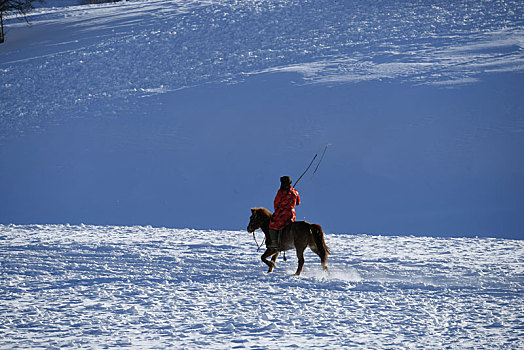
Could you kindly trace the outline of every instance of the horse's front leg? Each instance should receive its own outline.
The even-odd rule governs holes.
[[[269,249],[266,250],[261,257],[261,259],[265,264],[269,266],[269,268],[268,273],[272,272],[275,265],[275,263],[279,253],[278,250],[269,248]],[[271,261],[270,261],[266,259],[270,256],[272,256],[272,257]]]
[[[275,251],[277,252],[272,256],[271,261],[271,262],[274,268],[276,265],[276,261],[278,257],[280,252],[279,251]]]

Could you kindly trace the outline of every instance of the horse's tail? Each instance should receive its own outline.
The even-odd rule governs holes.
[[[327,263],[328,254],[330,254],[330,251],[325,242],[324,237],[323,231],[321,226],[317,224],[311,224],[311,229],[318,253],[321,259],[321,263],[324,269],[327,269],[326,263]]]

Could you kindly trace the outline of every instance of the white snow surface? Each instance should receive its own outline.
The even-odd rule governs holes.
[[[327,233],[330,273],[323,272],[317,255],[307,253],[302,277],[293,276],[297,261],[292,252],[268,275],[250,234],[241,230],[250,206],[271,204],[278,175],[298,175],[321,143],[333,142],[315,185],[308,174],[299,187],[303,201],[297,214],[339,232],[360,232],[505,235],[523,238],[524,113],[522,81],[524,62],[524,3],[520,0],[407,1],[271,0],[149,0],[97,5],[69,6],[77,0],[49,1],[30,14],[30,26],[9,16],[6,21],[6,41],[0,48],[0,223],[0,296],[0,348],[50,349],[55,348],[207,348],[524,349],[524,241],[499,238],[451,238]],[[8,223],[52,223],[145,224],[195,228],[181,229],[134,226],[7,225]],[[201,227],[238,229],[234,231],[195,230]]]
[[[481,236],[524,239],[524,64],[524,2],[520,0],[383,0],[157,0],[74,6],[76,0],[47,0],[29,15],[30,25],[9,15],[6,20],[6,42],[0,45],[0,223],[8,224],[59,223],[113,225],[146,225],[237,230],[243,228],[245,212],[252,206],[271,206],[279,177],[287,174],[296,180],[321,144],[332,144],[315,179],[309,173],[298,186],[303,199],[298,218],[321,223],[332,231],[393,234]]]
[[[77,111],[88,108],[94,101],[98,104],[131,97],[155,94],[211,82],[238,82],[249,76],[266,72],[298,72],[306,82],[335,83],[389,80],[393,79],[412,83],[453,85],[475,82],[482,72],[523,72],[524,66],[523,2],[518,0],[469,0],[456,3],[446,1],[395,1],[271,0],[151,0],[118,2],[113,4],[72,6],[48,7],[39,8],[31,14],[32,29],[10,17],[6,42],[0,51],[0,73],[2,97],[0,107],[5,115],[0,121],[0,133],[7,126],[31,124],[62,111]],[[48,1],[46,6],[53,6],[53,1]]]
[[[524,349],[524,241],[487,238],[444,238],[326,234],[326,240],[332,251],[328,262],[330,273],[322,272],[317,255],[307,252],[303,275],[295,278],[296,257],[289,251],[287,263],[280,260],[274,273],[267,274],[251,235],[244,231],[207,231],[145,227],[45,225],[0,225],[0,348],[50,349],[55,348],[143,348],[214,349],[229,348],[274,349],[279,348],[446,349]]]

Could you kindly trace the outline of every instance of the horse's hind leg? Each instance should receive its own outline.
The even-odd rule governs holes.
[[[304,253],[305,247],[303,248],[299,248],[297,247],[296,249],[298,261],[298,266],[295,275],[299,276],[301,274],[305,260],[304,257]]]
[[[321,259],[321,264],[323,269],[327,271],[328,270],[327,263],[327,255],[324,251],[323,253],[318,250],[316,246],[314,247],[310,247],[311,250],[318,255]]]
[[[323,269],[327,271],[329,271],[327,265],[327,255],[323,255],[325,256],[321,256],[321,264]]]

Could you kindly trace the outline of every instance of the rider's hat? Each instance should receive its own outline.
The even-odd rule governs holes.
[[[288,186],[286,185],[291,185],[292,182],[290,177],[288,176],[282,176],[280,179],[281,185]]]

